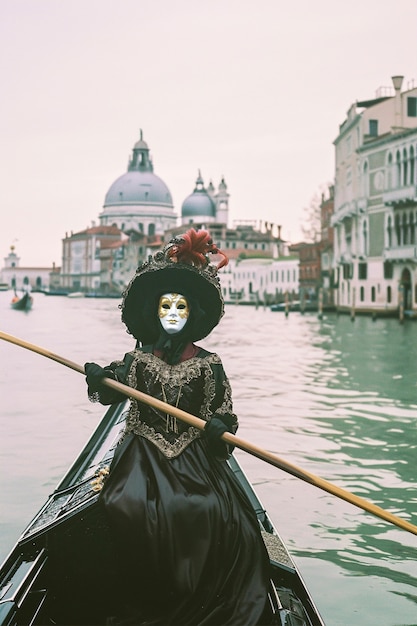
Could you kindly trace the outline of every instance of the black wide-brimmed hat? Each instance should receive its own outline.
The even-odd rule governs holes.
[[[152,344],[158,339],[160,331],[157,315],[157,308],[160,296],[166,293],[178,293],[184,295],[189,301],[191,306],[192,326],[190,340],[195,341],[206,337],[219,322],[224,313],[224,303],[217,271],[221,267],[227,264],[228,259],[213,243],[208,232],[191,229],[183,235],[174,238],[164,248],[139,266],[124,293],[120,307],[122,311],[122,320],[125,324],[129,333],[144,345]],[[217,266],[209,263],[209,254],[219,254],[224,258]]]

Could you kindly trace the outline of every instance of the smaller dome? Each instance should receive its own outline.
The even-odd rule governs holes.
[[[187,217],[200,216],[215,217],[216,209],[213,201],[207,193],[203,194],[199,193],[193,193],[185,199],[182,205],[182,216]]]
[[[182,217],[216,217],[216,207],[215,203],[207,191],[204,186],[204,182],[199,171],[194,191],[183,202],[181,211]]]

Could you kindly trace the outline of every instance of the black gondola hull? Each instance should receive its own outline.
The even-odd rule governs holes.
[[[94,490],[95,479],[100,470],[109,466],[123,426],[126,404],[122,403],[109,409],[93,435],[74,464],[41,510],[26,529],[0,569],[0,626],[59,624],[64,625],[104,625],[109,615],[117,614],[124,592],[118,587],[117,567],[117,555],[98,495]],[[247,494],[257,515],[270,557],[272,582],[269,597],[270,603],[264,623],[269,624],[305,626],[325,626],[296,567],[236,459],[231,457],[230,466]]]

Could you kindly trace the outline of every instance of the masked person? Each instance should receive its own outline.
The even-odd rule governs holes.
[[[226,462],[231,450],[220,437],[225,431],[236,432],[238,423],[233,411],[230,385],[219,357],[193,343],[206,337],[219,322],[225,310],[217,270],[228,260],[213,244],[207,232],[191,230],[170,243],[138,268],[126,291],[121,305],[123,321],[140,346],[103,369],[93,362],[85,365],[90,400],[107,404],[119,402],[126,398],[103,384],[103,377],[110,377],[199,417],[208,422],[203,432],[163,412],[131,398],[124,433],[116,451],[100,497],[116,544],[125,605],[123,613],[108,623],[167,625],[216,625],[253,626],[260,623],[266,606],[269,580],[269,561],[253,508]],[[207,260],[210,253],[221,254],[223,259],[217,268]]]

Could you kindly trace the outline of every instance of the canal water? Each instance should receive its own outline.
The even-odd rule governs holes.
[[[240,419],[239,435],[307,471],[321,477],[417,525],[417,322],[358,317],[353,322],[346,316],[291,313],[289,317],[267,309],[229,305],[220,326],[199,345],[220,354],[232,385],[235,409]],[[239,450],[237,455],[260,498],[297,563],[327,626],[417,626],[417,537],[359,509]],[[23,529],[65,473],[105,411],[102,406],[88,403],[84,377],[68,368],[16,346],[0,341],[0,498],[0,558],[4,558]],[[105,365],[134,347],[121,322],[118,300],[53,297],[34,293],[34,308],[28,313],[10,310],[11,292],[0,292],[0,329],[80,364],[93,360]]]

